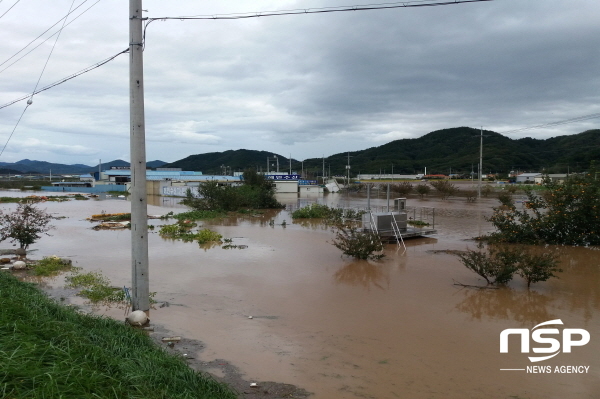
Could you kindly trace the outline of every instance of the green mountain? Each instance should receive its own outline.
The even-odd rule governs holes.
[[[88,165],[78,164],[69,165],[53,163],[42,161],[24,159],[14,163],[0,163],[0,167],[11,169],[18,171],[22,174],[45,174],[47,175],[51,173],[55,175],[62,174],[79,173],[90,168]]]
[[[473,170],[477,172],[479,160],[481,134],[480,130],[467,127],[460,127],[435,131],[418,138],[396,140],[380,146],[354,152],[334,154],[324,159],[326,174],[345,175],[347,162],[350,154],[351,175],[381,173],[392,173],[401,174],[412,174],[423,173],[426,166],[428,174],[447,174],[451,173],[468,174]],[[600,130],[596,129],[573,135],[542,139],[525,138],[513,139],[491,131],[483,130],[483,173],[507,173],[512,170],[521,171],[556,173],[576,172],[586,169],[592,160],[600,160]],[[192,155],[164,167],[180,167],[185,170],[201,171],[206,174],[218,174],[223,173],[222,165],[229,167],[234,171],[255,168],[265,171],[267,164],[267,157],[271,157],[271,165],[276,154],[264,151],[244,150],[229,151]],[[299,172],[303,169],[311,177],[321,176],[323,168],[323,158],[313,158],[302,161],[292,160],[292,169]],[[289,158],[278,155],[280,170],[285,171],[289,169]]]
[[[227,171],[242,171],[249,168],[266,171],[268,158],[270,163],[269,170],[276,170],[277,166],[277,160],[273,157],[277,156],[279,164],[279,171],[289,171],[289,159],[271,152],[250,150],[240,149],[242,150],[229,150],[222,152],[214,152],[202,154],[192,155],[178,161],[164,165],[165,168],[179,168],[190,171],[200,171],[204,174],[224,174],[227,167]],[[292,165],[300,165],[300,161],[292,160]]]

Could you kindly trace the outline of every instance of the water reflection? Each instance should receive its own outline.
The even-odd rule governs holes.
[[[464,289],[459,292],[463,296],[463,300],[456,305],[456,309],[460,311],[468,314],[474,319],[479,320],[492,319],[513,320],[525,325],[529,325],[537,323],[541,320],[550,320],[556,318],[549,310],[552,298],[531,290],[520,292],[504,286],[499,289]]]
[[[361,286],[368,290],[373,286],[382,290],[389,290],[390,281],[389,270],[383,265],[377,265],[365,260],[356,260],[346,265],[337,271],[334,275],[335,283],[356,286]]]
[[[565,282],[567,292],[572,292],[572,295],[561,295],[561,296],[571,312],[581,311],[585,320],[589,321],[600,308],[600,261],[599,252],[600,248],[595,247],[589,248],[565,247],[551,247],[546,250],[551,250],[559,257],[561,267],[564,271],[559,274],[559,278]]]

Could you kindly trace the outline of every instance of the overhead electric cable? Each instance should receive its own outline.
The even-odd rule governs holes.
[[[179,20],[190,19],[218,20],[221,19],[237,19],[261,17],[271,16],[325,13],[351,11],[364,11],[381,9],[440,6],[467,3],[487,2],[492,0],[456,0],[439,2],[428,0],[415,0],[406,2],[372,4],[341,7],[314,8],[295,10],[257,12],[246,14],[232,14],[205,16],[148,18],[144,31],[144,38],[147,25],[156,20],[179,19]],[[108,63],[122,54],[127,53],[129,48],[108,58],[82,70],[57,81],[38,90],[33,93],[34,94],[47,90]],[[0,110],[11,105],[28,98],[29,94],[4,104],[0,106]],[[100,1],[99,0],[83,12],[88,10]],[[1,64],[2,65],[15,56],[13,56]]]
[[[29,51],[0,71],[2,73],[11,66],[22,59],[40,46],[54,36],[60,33],[61,30],[68,26],[76,20],[102,0],[97,0],[97,1],[78,15],[72,19],[69,23],[64,25],[60,30],[54,33],[34,47],[34,48]],[[0,62],[0,66],[5,64],[27,48],[51,29],[66,18],[72,13],[76,11],[80,7],[89,0],[86,0],[74,9],[68,14],[62,18],[37,37],[30,42],[20,50],[16,53],[1,63]]]
[[[591,114],[573,118],[560,121],[553,122],[532,126],[517,129],[501,132],[498,133],[502,134],[511,134],[523,131],[541,128],[548,127],[556,126],[592,119],[600,118],[600,113],[594,113],[596,114]]]
[[[270,11],[242,13],[207,15],[186,16],[172,17],[148,18],[148,23],[157,20],[180,20],[191,19],[208,20],[231,19],[241,19],[274,16],[292,15],[325,13],[342,12],[375,10],[401,8],[427,7],[453,5],[465,3],[471,3],[492,1],[494,0],[448,0],[444,1],[426,0],[414,0],[412,1],[360,5],[314,8]]]
[[[41,88],[35,91],[33,94],[37,94],[66,82],[76,77],[86,73],[102,66],[116,58],[120,55],[129,52],[128,48],[124,50],[95,64],[94,64],[79,71],[57,81]],[[30,94],[23,96],[2,105],[0,105],[0,109],[2,109],[21,101],[30,97]]]
[[[17,0],[8,10],[1,15],[0,14],[0,18],[1,18],[5,15],[15,6],[21,1],[19,0]]]
[[[53,53],[54,49],[62,31],[64,28],[67,20],[66,17],[63,21],[63,24],[61,28],[58,32],[58,34],[45,63],[31,95],[31,100],[35,94],[35,90],[36,91],[40,81],[51,57]],[[73,0],[70,8],[69,10],[69,14],[74,4],[75,0]]]
[[[33,96],[35,95],[37,88],[47,66],[56,45],[60,36],[60,33],[64,27],[66,21],[66,17],[63,21],[63,25],[59,31],[59,33],[53,45],[44,65],[33,90],[22,113],[7,140],[3,148],[0,152],[0,157],[4,151],[11,139],[24,114],[33,101]],[[75,0],[73,0],[69,10],[69,13],[73,7]]]
[[[13,135],[23,116],[30,104],[29,100],[25,107],[16,124],[8,138],[5,144],[0,152],[0,157],[1,157],[9,142]]]

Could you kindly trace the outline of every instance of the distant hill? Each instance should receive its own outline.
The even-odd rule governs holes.
[[[429,174],[450,173],[468,174],[478,169],[480,146],[480,130],[467,127],[458,127],[435,131],[418,138],[397,140],[378,146],[350,153],[351,175],[363,174],[392,173],[401,174],[412,174],[423,173],[426,167]],[[585,171],[593,160],[600,161],[600,128],[572,135],[543,139],[525,138],[513,139],[491,131],[483,131],[483,173],[507,173],[512,170],[519,171],[558,173]],[[211,174],[240,171],[250,168],[266,171],[268,157],[270,161],[269,170],[276,170],[276,156],[279,163],[279,171],[289,171],[289,158],[271,152],[241,149],[192,155],[171,163],[156,160],[147,163],[148,168],[171,167]],[[52,169],[52,174],[79,174],[96,172],[99,166],[75,165],[65,165],[25,159],[15,163],[0,163],[0,168],[11,169],[16,173],[23,174],[35,173],[48,174]],[[307,159],[302,162],[292,159],[292,170],[299,172],[303,169],[311,179],[321,175],[325,163],[326,174],[345,175],[348,161],[348,153],[339,153],[327,157]],[[116,160],[102,164],[102,169],[108,169],[112,166],[129,166],[128,161]]]
[[[467,127],[459,127],[435,131],[418,138],[396,140],[389,143],[359,151],[350,152],[351,175],[381,173],[392,173],[392,164],[394,173],[412,174],[423,173],[426,166],[428,173],[458,173],[467,174],[478,169],[480,146],[480,130]],[[561,136],[543,140],[530,138],[513,139],[491,131],[483,130],[483,173],[507,173],[512,170],[519,171],[545,171],[549,173],[558,173],[580,171],[589,167],[590,161],[595,160],[600,161],[600,130],[596,129],[569,136]],[[269,152],[250,150],[229,150],[229,151],[192,155],[164,166],[169,167],[179,167],[185,170],[201,171],[206,174],[222,173],[222,165],[231,167],[233,171],[254,168],[265,171],[267,158],[277,155],[281,171],[289,170],[289,158]],[[331,175],[345,175],[348,161],[348,153],[341,153],[328,156],[324,160],[327,175],[331,169]],[[312,177],[322,175],[323,158],[313,158],[302,161],[292,160],[292,169],[299,172],[303,169]]]
[[[466,127],[460,127],[435,131],[416,139],[401,139],[376,147],[350,153],[350,163],[353,176],[359,173],[391,173],[393,164],[394,173],[423,173],[426,166],[428,173],[464,173],[477,172],[480,152],[480,130]],[[591,160],[600,160],[600,130],[592,130],[574,135],[564,136],[541,140],[529,138],[513,139],[491,131],[483,130],[483,173],[507,173],[511,170],[554,173],[580,171],[588,168]],[[339,153],[326,158],[324,163],[331,166],[332,174],[344,174],[348,158],[348,153]],[[322,158],[304,160],[305,170],[319,172],[322,167]]]
[[[6,175],[10,174],[13,175],[22,173],[23,172],[14,169],[0,168],[0,175],[6,174]]]
[[[116,160],[91,167],[86,167],[89,169],[85,172],[90,173],[97,172],[100,166],[102,170],[107,170],[113,167],[129,167],[130,163],[126,161],[118,159],[120,160]],[[161,167],[166,164],[164,161],[156,160],[154,161],[147,162],[147,168],[155,169]]]
[[[68,165],[26,159],[13,163],[6,163],[0,162],[0,168],[9,168],[24,174],[30,174],[34,173],[39,174],[70,174],[85,173],[89,170],[90,166],[79,164]]]
[[[192,155],[178,161],[166,164],[162,167],[180,168],[190,171],[200,171],[204,174],[223,174],[226,166],[228,170],[235,171],[241,171],[250,168],[266,171],[267,167],[267,158],[271,158],[271,163],[270,170],[276,170],[276,161],[273,157],[277,154],[271,152],[240,149],[242,150],[229,150],[222,152],[215,152],[202,154]],[[277,155],[279,161],[279,170],[284,171],[289,170],[289,158]],[[299,164],[299,161],[292,160],[292,165]]]
[[[13,163],[0,162],[0,170],[5,169],[13,170],[10,172],[0,172],[1,173],[24,174],[44,174],[46,175],[52,173],[53,175],[66,174],[81,174],[90,173],[98,171],[98,166],[94,167],[88,165],[78,164],[74,164],[70,165],[53,163],[26,159]],[[107,169],[111,166],[129,166],[128,162],[121,160],[117,160],[102,164],[102,169]],[[160,167],[166,163],[162,161],[157,160],[146,163],[149,168],[155,168]]]

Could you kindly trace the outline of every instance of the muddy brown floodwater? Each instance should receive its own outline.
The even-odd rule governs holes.
[[[476,247],[470,238],[493,229],[485,219],[498,201],[484,198],[478,203],[467,203],[463,198],[444,200],[409,198],[408,206],[435,208],[436,236],[406,241],[407,251],[390,244],[385,249],[386,257],[380,261],[358,261],[340,256],[340,251],[331,244],[331,230],[311,221],[295,223],[286,210],[269,212],[257,217],[230,218],[203,223],[245,249],[200,248],[197,244],[162,240],[155,230],[149,237],[151,291],[155,291],[158,302],[169,302],[169,306],[150,310],[151,321],[184,338],[201,340],[206,348],[194,355],[208,364],[222,358],[241,371],[248,381],[275,381],[299,386],[313,393],[313,398],[531,398],[600,398],[600,262],[598,248],[546,247],[559,256],[563,271],[559,278],[533,285],[530,291],[519,277],[500,290],[461,289],[453,282],[483,286],[483,281],[464,267],[456,257],[443,251]],[[85,218],[94,213],[128,212],[129,202],[114,199],[41,204],[51,213],[66,217],[55,222],[57,229],[34,245],[33,259],[53,254],[68,257],[85,270],[100,270],[116,285],[130,285],[130,231],[94,231]],[[536,324],[560,318],[565,328],[584,329],[590,333],[590,342],[542,362],[532,364],[513,335],[509,341],[509,353],[499,353],[501,331],[510,328],[532,329]],[[330,194],[324,198],[283,196],[279,199],[292,207],[315,201],[346,207],[366,206],[365,196]],[[173,198],[152,198],[149,215],[183,210]],[[589,366],[586,373],[555,373],[557,366]],[[386,207],[385,192],[372,192],[371,207]],[[123,310],[100,308],[96,312],[123,320]],[[528,373],[528,366],[551,366],[552,373]],[[61,277],[47,283],[60,289]],[[549,347],[532,341],[533,349]]]

